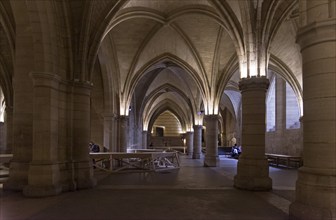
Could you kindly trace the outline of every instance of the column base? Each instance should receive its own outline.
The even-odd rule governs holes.
[[[61,193],[62,191],[62,187],[60,186],[37,186],[29,185],[23,188],[23,194],[28,197],[44,197],[57,195]]]
[[[304,167],[300,167],[298,175],[298,179],[296,183],[296,200],[290,205],[289,212],[290,219],[298,220],[315,219],[331,219],[336,219],[336,183],[335,170],[329,169],[315,169]]]
[[[331,210],[326,209],[324,208],[309,206],[305,204],[296,201],[290,205],[289,210],[289,219],[292,220],[331,220],[335,219],[335,215],[333,219]]]
[[[38,162],[32,162],[29,167],[28,180],[28,185],[23,188],[23,195],[30,197],[43,197],[57,195],[62,192],[62,187],[60,183],[60,178],[59,163],[51,163],[48,161],[40,161]]]
[[[256,159],[244,158],[240,157],[238,163],[237,170],[237,174],[234,178],[234,187],[241,189],[255,191],[268,191],[272,189],[272,180],[269,176],[269,170],[268,163],[266,159]]]
[[[83,161],[79,162],[75,162],[74,165],[75,173],[75,177],[76,185],[77,189],[82,189],[93,188],[95,185],[96,187],[97,182],[93,175],[93,169],[90,162],[88,161]]]
[[[248,190],[253,191],[268,191],[272,189],[272,179],[269,177],[254,177],[242,176],[236,175],[234,178],[234,187],[238,189]]]
[[[219,165],[219,157],[217,156],[207,156],[206,154],[204,161],[204,166],[207,167],[218,167]]]
[[[10,165],[9,173],[9,177],[7,181],[3,183],[3,187],[5,190],[22,191],[24,187],[28,184],[28,173],[29,163],[23,163],[15,162],[11,162]]]
[[[192,158],[193,159],[200,159],[201,158],[201,154],[199,153],[193,153]]]

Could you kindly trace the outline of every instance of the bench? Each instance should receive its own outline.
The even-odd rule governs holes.
[[[302,157],[300,156],[296,156],[279,154],[275,154],[265,153],[265,155],[267,159],[269,164],[272,165],[277,166],[275,167],[284,166],[289,168],[293,167],[297,168],[303,165]]]
[[[218,147],[218,155],[220,155],[231,156],[232,152],[232,147]]]

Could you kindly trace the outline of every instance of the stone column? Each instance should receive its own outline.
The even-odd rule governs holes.
[[[206,151],[204,163],[204,166],[209,167],[215,167],[219,166],[218,147],[218,115],[207,115],[204,117],[206,128],[206,133],[205,131],[206,139]]]
[[[129,117],[127,116],[120,116],[119,119],[119,152],[127,152],[128,144],[128,136],[129,138],[128,131],[128,122]]]
[[[299,170],[296,185],[296,197],[294,202],[290,205],[289,214],[291,219],[336,219],[336,152],[335,137],[336,111],[335,106],[336,98],[335,93],[336,71],[335,61],[336,59],[336,30],[335,5],[327,1],[306,1],[307,7],[302,13],[306,15],[307,24],[300,29],[297,36],[297,41],[301,47],[303,68],[303,107],[304,111],[303,124],[303,166]],[[333,8],[333,15],[327,10]],[[334,18],[328,18],[329,15]]]
[[[187,151],[187,155],[190,157],[192,157],[193,153],[193,146],[194,132],[186,132],[186,141]]]
[[[6,106],[5,113],[5,123],[6,129],[5,127],[6,135],[6,153],[12,153],[13,143],[13,108],[8,106]]]
[[[105,114],[104,117],[104,146],[109,149],[107,150],[111,152],[116,152],[117,150],[117,136],[118,130],[116,124],[117,126],[117,121],[115,115],[113,114]]]
[[[60,175],[58,161],[58,91],[60,78],[56,75],[45,73],[32,73],[31,75],[33,79],[34,86],[33,113],[33,145],[32,160],[29,166],[28,179],[28,185],[24,187],[23,192],[24,195],[32,197],[39,197],[55,195],[59,194],[62,189],[60,182]]]
[[[8,180],[4,184],[4,189],[13,190],[23,190],[24,186],[28,184],[28,168],[32,158],[33,125],[33,83],[28,73],[33,69],[35,64],[34,43],[32,35],[30,25],[28,10],[25,10],[25,4],[20,4],[22,2],[14,1],[10,3],[12,5],[15,18],[15,53],[13,69],[14,73],[12,79],[14,93],[13,94],[13,146],[12,148],[13,158],[10,164],[10,175]]]
[[[276,133],[278,133],[281,137],[286,127],[286,82],[280,76],[276,76],[276,93],[275,97],[276,101],[275,107],[276,106],[275,112],[276,118]]]
[[[32,160],[33,122],[33,84],[31,79],[27,73],[27,67],[20,65],[20,69],[16,65],[15,76],[13,80],[14,97],[13,110],[12,137],[13,135],[12,150],[13,158],[11,161],[9,170],[10,174],[8,180],[4,184],[4,189],[22,191],[24,187],[28,184],[28,174],[29,164]],[[24,58],[16,58],[17,60],[16,64],[21,63]],[[27,62],[31,62],[28,58]]]
[[[88,83],[82,82],[75,82],[73,86],[73,150],[74,172],[77,189],[91,188],[97,183],[93,177],[92,162],[89,158],[89,150],[88,145],[90,141],[90,101],[91,87]]]
[[[142,131],[142,147],[143,149],[147,149],[147,140],[148,132],[146,131]]]
[[[237,188],[251,190],[270,190],[272,187],[272,181],[269,175],[269,168],[267,159],[265,157],[265,138],[266,126],[265,122],[266,102],[265,100],[266,96],[266,92],[269,85],[269,80],[265,77],[254,77],[250,78],[245,78],[240,81],[239,84],[242,96],[242,153],[239,158],[237,169],[237,174],[234,178],[234,186]]]
[[[226,146],[226,139],[225,135],[226,135],[223,131],[221,134],[221,146],[224,147]]]
[[[193,141],[194,146],[192,159],[200,159],[201,155],[202,145],[202,125],[195,125],[193,126],[194,132],[194,137]]]

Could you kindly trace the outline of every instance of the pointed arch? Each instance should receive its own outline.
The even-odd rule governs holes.
[[[205,87],[203,82],[199,75],[190,65],[180,58],[172,54],[168,53],[165,53],[160,56],[156,57],[148,62],[137,72],[133,75],[132,79],[128,80],[126,83],[125,89],[123,93],[124,95],[123,99],[124,103],[124,108],[129,105],[131,101],[135,88],[137,84],[145,72],[153,66],[157,65],[157,64],[166,62],[170,62],[177,66],[181,68],[193,78],[195,83],[197,87],[201,93],[201,96],[204,100],[207,94],[209,94],[209,91],[207,87]]]
[[[143,102],[141,108],[140,113],[142,122],[143,126],[148,124],[150,119],[149,115],[151,111],[150,112],[149,106],[152,106],[152,103],[161,95],[159,91],[166,90],[170,90],[170,92],[176,92],[185,102],[186,106],[190,108],[185,110],[190,113],[189,115],[181,109],[179,112],[183,112],[183,113],[185,120],[185,125],[191,127],[193,123],[194,119],[194,115],[196,111],[195,106],[184,92],[178,88],[173,85],[166,83],[157,88],[148,95]],[[180,105],[174,104],[174,106],[178,106]]]

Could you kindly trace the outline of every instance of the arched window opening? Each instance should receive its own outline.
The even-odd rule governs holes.
[[[276,99],[275,92],[275,78],[272,78],[270,84],[266,101],[267,110],[266,114],[267,122],[267,132],[270,132],[275,131],[275,123],[276,119],[275,104]]]
[[[274,132],[278,130],[291,129],[296,129],[300,128],[300,124],[299,120],[300,116],[300,108],[298,100],[296,94],[288,82],[280,76],[273,72],[273,76],[270,77],[270,84],[267,95],[266,102],[267,109],[266,112],[266,126],[267,132]]]
[[[296,129],[300,128],[300,124],[299,120],[300,116],[299,105],[297,98],[293,90],[290,85],[286,82],[286,129]]]
[[[0,89],[0,122],[4,122],[5,114],[5,106],[6,108],[5,103],[4,95],[1,88]]]

